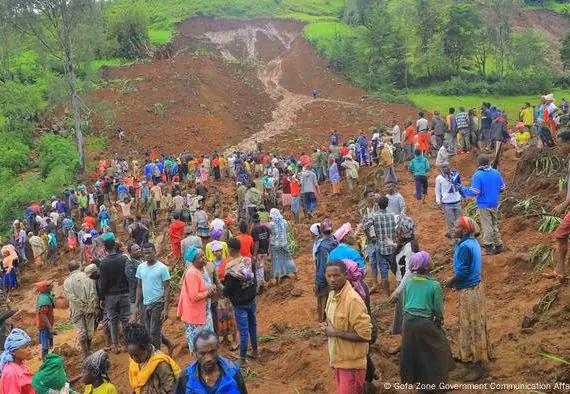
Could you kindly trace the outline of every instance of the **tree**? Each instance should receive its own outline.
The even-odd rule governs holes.
[[[442,23],[442,17],[440,8],[435,3],[433,0],[415,0],[415,16],[410,20],[414,21],[414,29],[418,40],[418,44],[416,50],[421,63],[425,65],[428,78],[431,77],[433,69],[430,59],[430,44],[434,39],[436,35],[440,31],[440,27]]]
[[[462,3],[453,3],[446,7],[444,24],[443,29],[444,53],[449,59],[455,73],[459,73],[463,60],[471,56],[474,48],[473,35],[477,30],[479,23],[479,18],[470,4]]]
[[[369,7],[375,2],[380,0],[345,0],[343,8],[341,12],[341,20],[346,23],[350,25],[357,25],[364,24],[366,19],[366,15]]]
[[[91,23],[98,22],[93,16],[99,11],[99,2],[95,0],[3,0],[1,4],[4,17],[20,30],[25,33],[35,37],[48,52],[52,56],[61,62],[64,72],[64,76],[69,89],[73,111],[76,139],[79,155],[79,165],[83,171],[85,167],[84,141],[81,126],[81,100],[78,95],[76,72],[77,60],[75,54],[75,47],[80,37],[84,39],[84,34],[80,34],[88,30]]]
[[[567,69],[566,68],[570,67],[570,30],[569,30],[564,37],[561,48],[560,49],[560,55],[563,65],[565,71]]]
[[[406,39],[394,23],[394,17],[388,13],[386,2],[378,1],[368,9],[365,25],[367,28],[367,34],[370,50],[368,62],[367,84],[371,89],[395,84],[401,87],[405,84],[405,79],[407,71],[407,48],[405,44]]]
[[[487,68],[486,68],[489,57],[492,55],[493,51],[492,41],[493,33],[492,29],[483,23],[478,30],[475,36],[474,43],[474,61],[482,77],[487,77]]]
[[[134,59],[142,57],[148,53],[148,45],[150,41],[147,23],[147,19],[143,12],[139,9],[128,9],[112,21],[110,28],[110,35],[117,43],[118,47],[117,52],[117,56],[129,59]]]
[[[523,4],[521,0],[484,0],[483,6],[492,11],[485,16],[484,24],[490,29],[492,42],[494,49],[494,56],[500,79],[504,76],[505,67],[512,39],[512,30],[510,21],[516,12],[521,8]]]
[[[512,53],[511,62],[514,69],[520,71],[541,65],[548,56],[548,44],[543,36],[540,32],[536,32],[529,28],[525,28],[522,32],[513,34],[512,47]]]

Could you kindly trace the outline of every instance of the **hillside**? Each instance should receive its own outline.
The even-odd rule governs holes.
[[[302,23],[274,20],[242,21],[218,21],[201,17],[191,19],[179,25],[180,33],[172,44],[176,55],[170,59],[104,70],[107,83],[94,94],[111,99],[122,126],[126,128],[127,139],[120,142],[115,134],[109,134],[109,147],[100,157],[107,158],[116,151],[132,155],[157,145],[166,152],[181,152],[184,148],[201,154],[233,147],[249,149],[256,140],[264,140],[267,150],[301,154],[326,143],[331,128],[338,128],[344,141],[360,129],[414,116],[416,110],[411,106],[381,103],[327,68],[327,64],[302,37]],[[513,150],[508,150],[501,165],[508,187],[503,210],[502,230],[508,252],[500,256],[484,257],[484,275],[490,332],[496,359],[491,363],[489,376],[479,383],[548,382],[570,382],[569,370],[539,354],[543,353],[570,359],[570,348],[567,344],[568,313],[564,309],[568,299],[567,288],[560,289],[553,280],[543,278],[529,252],[538,244],[551,245],[550,235],[537,233],[537,219],[516,210],[513,205],[534,196],[537,206],[551,209],[558,199],[558,180],[564,170],[541,176],[531,156],[517,163]],[[258,326],[262,340],[260,360],[251,362],[245,373],[252,393],[329,393],[334,391],[334,379],[327,362],[327,349],[318,332],[312,291],[313,271],[307,221],[294,227],[301,247],[296,259],[302,279],[298,282],[286,281],[280,286],[271,288],[258,300]],[[413,183],[403,165],[397,168],[401,191],[410,207],[410,214],[418,223],[417,233],[421,247],[434,255],[437,278],[443,280],[451,275],[451,252],[444,228],[442,214],[430,203],[422,207],[413,203]],[[381,335],[373,348],[373,357],[382,374],[382,383],[399,382],[398,356],[389,353],[399,339],[389,334],[394,309],[382,295],[374,295],[373,300]],[[361,196],[355,194],[332,199],[328,185],[324,185],[316,222],[327,216],[338,226],[348,220],[355,226],[359,220],[355,205]],[[30,284],[46,274],[32,270],[23,274],[22,287],[12,295],[25,309],[18,319],[19,324],[31,324]],[[79,350],[69,345],[75,336],[72,329],[56,337],[57,351],[64,353],[69,376],[79,374]],[[174,302],[165,326],[166,333],[183,346],[175,356],[181,366],[190,362],[180,322],[174,320]],[[453,347],[458,325],[455,308],[455,292],[445,291],[445,326]],[[112,356],[111,378],[121,392],[127,392],[127,355]],[[233,213],[235,208],[235,185],[229,180],[216,185],[222,194],[224,215]],[[476,166],[473,155],[460,155],[452,162],[468,183]],[[164,234],[168,219],[162,213],[157,238],[161,260],[169,260],[169,244]],[[366,184],[381,187],[381,181],[371,168],[362,169],[359,193]],[[536,321],[533,327],[521,329],[522,317],[534,310]],[[47,274],[61,285],[66,267],[60,266]],[[63,320],[66,316],[65,303],[60,303],[56,315]],[[320,93],[315,101],[310,96],[311,87],[317,87]],[[452,382],[460,382],[461,369],[452,375]],[[102,346],[103,339],[100,332],[95,345]],[[540,182],[527,182],[540,175]],[[431,174],[429,183],[433,185],[435,174]]]

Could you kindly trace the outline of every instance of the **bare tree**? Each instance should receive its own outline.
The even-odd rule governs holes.
[[[47,51],[52,56],[61,62],[64,72],[64,76],[68,86],[72,105],[75,130],[81,169],[85,170],[85,161],[84,140],[81,125],[81,101],[78,95],[76,72],[76,62],[74,49],[80,29],[89,29],[93,13],[98,11],[99,7],[96,0],[1,0],[3,14],[5,19],[11,23],[19,30],[36,38]]]

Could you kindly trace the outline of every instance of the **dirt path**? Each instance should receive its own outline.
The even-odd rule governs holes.
[[[281,85],[281,81],[283,74],[283,58],[288,56],[294,41],[301,38],[298,32],[280,31],[271,22],[262,27],[251,25],[236,29],[204,33],[209,40],[215,44],[225,60],[230,61],[236,61],[243,60],[256,61],[260,60],[257,45],[259,41],[258,37],[263,36],[267,40],[271,41],[274,46],[282,46],[286,53],[270,60],[264,65],[260,66],[257,75],[269,97],[277,102],[277,107],[272,113],[272,121],[265,124],[262,130],[255,133],[241,142],[226,149],[225,154],[229,154],[236,151],[244,152],[254,150],[259,142],[264,142],[289,130],[295,123],[297,112],[309,104],[325,102],[342,104],[346,106],[355,107],[357,104],[344,101],[319,98],[315,99],[311,96],[292,93]],[[237,48],[241,49],[238,55],[231,52]]]

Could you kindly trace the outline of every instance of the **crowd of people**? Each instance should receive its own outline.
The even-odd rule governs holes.
[[[92,183],[65,189],[61,195],[30,204],[23,217],[12,222],[12,236],[3,243],[3,296],[18,285],[18,271],[33,261],[37,267],[51,266],[66,258],[70,274],[62,284],[82,351],[85,393],[117,393],[109,377],[109,352],[130,354],[129,383],[135,393],[247,392],[240,368],[259,356],[256,301],[270,282],[277,286],[286,277],[300,279],[295,262],[294,223],[310,224],[309,232],[314,239],[312,251],[317,317],[328,343],[330,365],[334,370],[338,393],[361,393],[379,376],[369,351],[377,336],[376,321],[371,305],[371,294],[382,293],[396,305],[392,333],[401,336],[400,373],[403,382],[433,384],[444,382],[455,365],[443,326],[443,286],[430,275],[432,256],[421,248],[416,237],[416,224],[397,185],[403,174],[397,174],[395,165],[408,160],[407,169],[415,183],[417,205],[425,204],[429,194],[428,173],[433,170],[429,160],[433,156],[438,174],[433,187],[435,204],[440,208],[453,251],[454,275],[444,285],[456,289],[459,326],[456,358],[469,367],[464,381],[480,380],[492,353],[486,325],[485,300],[481,277],[482,255],[477,237],[481,231],[483,247],[488,256],[505,251],[499,230],[498,204],[505,185],[497,166],[504,143],[513,140],[517,151],[535,139],[540,146],[552,146],[557,119],[551,95],[544,96],[536,116],[527,103],[521,111],[514,138],[509,133],[505,114],[488,103],[482,104],[480,121],[475,110],[452,109],[444,119],[435,111],[430,123],[421,111],[415,124],[408,122],[402,128],[395,120],[390,128],[372,128],[342,143],[338,130],[331,133],[329,144],[298,156],[266,153],[260,145],[255,152],[194,156],[187,152],[177,155],[160,155],[156,149],[130,161],[116,154],[110,162],[100,161]],[[55,300],[51,281],[37,282],[37,326],[44,365],[33,378],[26,366],[31,338],[17,327],[8,333],[0,361],[0,383],[6,393],[38,393],[46,384],[45,370],[62,370],[55,392],[70,388],[59,356],[50,353],[55,341]],[[364,202],[357,208],[362,220],[354,229],[350,222],[335,228],[329,216],[313,224],[324,184],[330,184],[330,194],[358,197],[362,189]],[[182,370],[172,357],[177,345],[164,333],[163,322],[169,318],[168,306],[174,298],[189,350],[197,360]],[[476,150],[478,167],[469,186],[463,184],[459,172],[451,167],[450,156]],[[362,166],[378,166],[384,171],[382,187],[359,187]],[[229,212],[229,201],[222,199],[221,179],[235,181],[235,212]],[[462,201],[475,198],[481,226],[463,213]],[[162,220],[167,220],[170,254],[160,250],[158,231]],[[107,343],[105,349],[92,352],[96,327],[102,326]],[[220,345],[238,353],[235,361],[220,356]],[[557,235],[562,249],[570,230]],[[390,271],[397,281],[395,289],[390,285]],[[181,282],[173,287],[176,270]],[[518,133],[531,133],[529,138],[518,137]],[[564,262],[559,269],[564,276]]]

